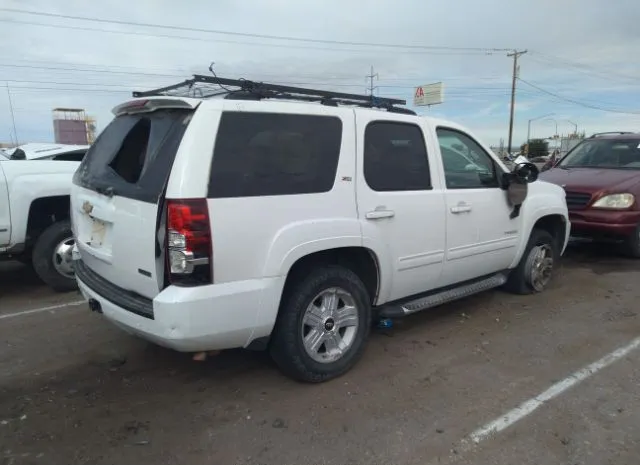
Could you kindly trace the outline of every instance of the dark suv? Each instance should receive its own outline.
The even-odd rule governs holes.
[[[640,133],[619,132],[595,134],[581,142],[551,166],[544,166],[540,179],[557,184],[564,188],[570,216],[572,236],[623,240],[630,255],[640,259],[640,167]]]

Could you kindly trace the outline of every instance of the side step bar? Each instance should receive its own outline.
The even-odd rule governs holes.
[[[383,305],[379,310],[380,317],[389,318],[397,318],[401,317],[466,297],[488,290],[501,286],[507,282],[507,273],[499,273],[477,281],[469,282],[457,287],[439,291],[408,301],[387,305]]]

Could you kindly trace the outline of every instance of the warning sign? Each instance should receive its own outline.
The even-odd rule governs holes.
[[[415,89],[414,98],[414,106],[423,106],[439,104],[444,101],[444,87],[442,82],[420,86]]]

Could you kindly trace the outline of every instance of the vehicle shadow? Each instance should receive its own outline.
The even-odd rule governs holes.
[[[48,299],[52,297],[64,296],[71,293],[56,293],[42,282],[36,274],[32,267],[17,262],[9,261],[4,262],[0,262],[0,309],[14,302],[17,303],[23,301],[36,301],[39,299]]]
[[[597,274],[606,274],[615,272],[634,271],[640,271],[640,260],[626,256],[622,244],[611,242],[598,242],[580,239],[572,239],[569,243],[565,252],[562,262],[563,267],[571,269],[588,269]]]

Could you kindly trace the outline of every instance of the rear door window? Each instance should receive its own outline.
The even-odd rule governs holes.
[[[219,198],[286,195],[319,193],[330,191],[334,185],[342,138],[342,122],[338,117],[310,115],[242,112],[224,112],[219,125],[212,164],[208,194],[210,198]]]
[[[108,125],[88,151],[74,177],[75,184],[109,195],[115,195],[151,203],[157,203],[165,187],[176,153],[193,111],[189,110],[166,109],[153,112],[118,116]]]
[[[399,191],[418,191],[431,189],[430,173],[425,142],[421,128],[413,124],[385,121],[378,121],[370,123],[366,128],[364,139],[364,163],[363,167],[365,180],[371,189],[378,192]]]

